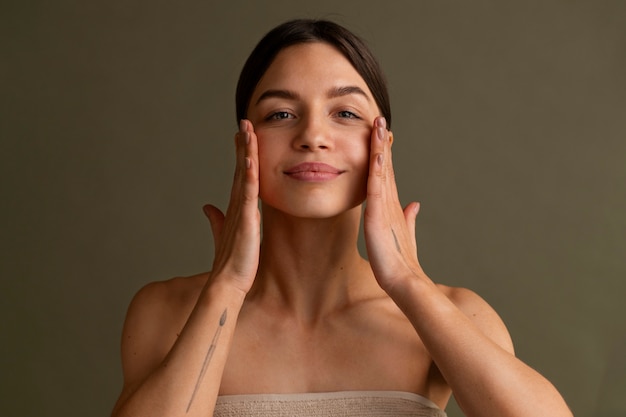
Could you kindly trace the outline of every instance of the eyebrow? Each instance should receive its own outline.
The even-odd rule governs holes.
[[[344,86],[340,87],[335,87],[330,89],[327,93],[327,98],[336,98],[348,95],[355,94],[363,96],[366,100],[370,101],[370,98],[364,90],[357,86]],[[291,100],[297,100],[300,96],[295,92],[289,90],[271,89],[264,92],[258,99],[255,104],[259,104],[261,101],[272,98],[281,98]]]
[[[297,93],[287,90],[270,89],[264,92],[258,99],[255,104],[259,104],[261,101],[272,98],[281,98],[291,100],[295,100],[299,98],[299,96]]]
[[[361,95],[369,101],[371,100],[368,95],[360,87],[356,86],[345,86],[341,87],[336,87],[331,89],[327,94],[329,98],[335,98],[348,95],[355,94]]]

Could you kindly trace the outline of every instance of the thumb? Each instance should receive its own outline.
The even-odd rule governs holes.
[[[222,232],[225,216],[222,211],[213,205],[208,204],[203,206],[203,211],[205,215],[209,220],[212,231],[215,248],[217,248],[221,242]]]
[[[412,202],[405,207],[403,211],[408,230],[410,234],[415,250],[417,249],[417,245],[415,233],[416,233],[415,229],[416,219],[420,209],[420,202]]]

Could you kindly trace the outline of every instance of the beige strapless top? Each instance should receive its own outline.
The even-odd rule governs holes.
[[[231,395],[219,396],[217,400],[214,417],[320,417],[324,416],[357,417],[446,417],[446,413],[429,399],[413,393],[394,391],[343,391],[341,392],[288,394],[271,394]]]

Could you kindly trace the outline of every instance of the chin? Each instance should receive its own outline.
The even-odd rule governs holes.
[[[338,204],[338,202],[323,202],[319,201],[295,202],[279,204],[262,199],[263,207],[264,212],[274,211],[292,217],[304,219],[315,219],[319,220],[335,218],[352,211],[353,209],[358,208],[360,213],[360,206],[364,200],[359,200],[351,202],[343,202],[343,204]]]

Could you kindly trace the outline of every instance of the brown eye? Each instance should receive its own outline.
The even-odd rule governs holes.
[[[341,118],[355,119],[359,119],[359,117],[355,114],[353,112],[347,111],[343,110],[345,111],[342,111],[338,112],[338,116]]]
[[[279,120],[291,118],[291,114],[287,112],[281,111],[280,112],[276,112],[270,115],[267,119],[268,120]]]

